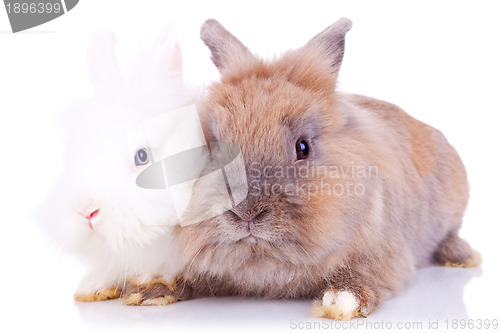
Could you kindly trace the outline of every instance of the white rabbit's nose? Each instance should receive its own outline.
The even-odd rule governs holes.
[[[87,225],[92,229],[94,228],[94,225],[92,219],[94,219],[97,214],[99,213],[100,209],[94,209],[90,211],[90,213],[85,216]]]

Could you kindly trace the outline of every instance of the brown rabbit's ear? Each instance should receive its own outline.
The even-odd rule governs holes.
[[[309,41],[303,48],[304,51],[314,50],[323,56],[331,63],[332,73],[337,73],[340,69],[344,53],[345,36],[352,26],[352,20],[345,18],[341,18]]]
[[[229,67],[234,63],[246,62],[247,61],[255,58],[245,45],[244,45],[233,35],[227,30],[217,21],[213,19],[208,19],[202,26],[200,32],[200,37],[210,50],[211,52],[213,62],[219,70],[221,72]]]

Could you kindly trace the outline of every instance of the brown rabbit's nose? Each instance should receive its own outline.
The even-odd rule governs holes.
[[[248,232],[250,232],[251,226],[255,223],[253,222],[260,219],[263,217],[268,214],[269,210],[268,209],[264,209],[262,210],[257,212],[245,214],[237,211],[230,210],[230,214],[231,213],[238,219],[245,223],[245,227]]]
[[[93,224],[91,220],[99,213],[100,209],[97,209],[92,211],[87,215],[85,216],[87,225],[92,229],[93,229]]]

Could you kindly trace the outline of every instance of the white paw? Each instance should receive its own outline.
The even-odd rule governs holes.
[[[323,306],[330,306],[335,305],[344,313],[351,313],[355,311],[359,306],[359,302],[356,298],[351,292],[347,291],[333,292],[335,291],[327,291],[324,295],[322,300]]]
[[[311,313],[312,316],[332,319],[337,320],[348,320],[355,317],[359,314],[359,308],[360,304],[359,301],[354,294],[348,291],[326,291],[324,294],[321,302],[316,302],[313,306]]]

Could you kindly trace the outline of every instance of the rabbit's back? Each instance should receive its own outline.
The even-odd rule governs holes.
[[[359,108],[371,116],[367,125],[378,130],[377,136],[382,138],[376,142],[385,146],[386,151],[390,151],[390,156],[379,156],[385,163],[392,164],[392,169],[400,171],[391,174],[386,181],[390,190],[385,191],[386,203],[392,208],[391,216],[401,229],[414,255],[417,266],[429,264],[433,259],[434,251],[449,233],[456,232],[460,226],[469,196],[469,187],[465,167],[457,152],[440,131],[414,118],[397,106],[391,103],[360,95],[344,94],[341,99],[345,101],[359,113]]]

